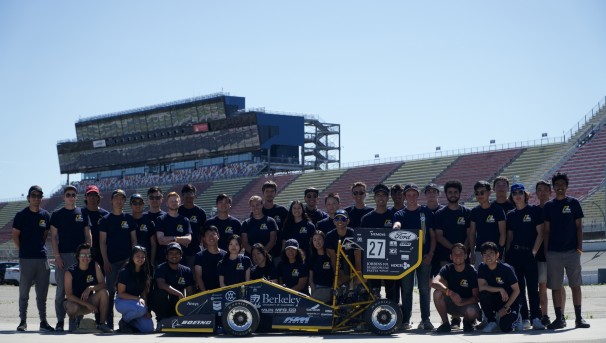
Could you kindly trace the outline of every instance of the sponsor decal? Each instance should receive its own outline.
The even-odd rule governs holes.
[[[389,254],[392,255],[397,255],[398,253],[398,249],[396,248],[390,248],[389,250]]]
[[[222,305],[221,301],[213,301],[213,311],[220,311],[222,309]]]
[[[389,241],[389,246],[396,247],[398,246],[398,242],[396,241]]]
[[[409,255],[401,255],[401,259],[404,261],[408,261],[410,259]]]
[[[412,243],[404,242],[400,242],[400,246],[403,247],[407,247],[412,246]]]
[[[262,303],[265,304],[275,304],[298,305],[301,299],[300,297],[289,294],[286,296],[279,294],[276,295],[262,294]],[[235,292],[234,294],[234,299],[235,297]]]
[[[291,307],[289,308],[276,308],[274,309],[274,313],[296,313],[296,309],[295,307]]]
[[[173,328],[177,328],[183,326],[207,326],[212,324],[212,321],[202,320],[183,320],[179,321],[178,317],[177,319],[174,319],[171,323],[171,327]]]
[[[200,305],[199,303],[195,303],[188,301],[187,301],[186,305],[189,306],[200,306]]]
[[[225,293],[225,300],[229,301],[230,302],[236,300],[236,295],[235,291],[229,291]]]
[[[283,322],[285,324],[308,324],[310,319],[309,317],[286,317]]]
[[[372,232],[371,231],[370,236],[376,237],[374,236],[379,237],[385,237],[385,233],[381,232]]]
[[[254,294],[252,295],[251,295],[249,300],[255,307],[259,308],[261,306],[260,303],[261,296],[258,294]]]
[[[320,311],[320,304],[316,304],[315,306],[308,308],[307,307],[307,311],[311,312],[315,312]]]
[[[418,236],[414,233],[409,231],[398,230],[389,233],[389,237],[393,240],[398,241],[403,241],[408,242],[418,240]]]
[[[358,242],[363,242],[363,238],[361,237],[359,237],[355,240]]]

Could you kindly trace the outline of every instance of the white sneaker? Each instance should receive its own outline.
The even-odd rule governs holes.
[[[532,328],[535,330],[542,330],[546,329],[545,324],[544,326],[540,318],[534,318],[532,322]]]
[[[523,321],[519,320],[519,321],[513,323],[513,330],[516,331],[523,331],[524,329],[524,325]]]
[[[531,328],[531,324],[530,320],[526,319],[527,320],[523,320],[522,325],[523,325],[523,329],[526,330],[530,329]]]
[[[483,333],[491,333],[496,330],[497,326],[496,322],[488,322],[484,327],[482,330]]]

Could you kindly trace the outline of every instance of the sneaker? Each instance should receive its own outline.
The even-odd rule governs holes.
[[[497,326],[496,322],[488,322],[484,327],[482,330],[483,333],[491,333],[496,330]]]
[[[436,330],[437,333],[446,333],[451,332],[451,325],[447,323],[444,323],[440,325]]]
[[[412,324],[407,322],[403,322],[401,325],[401,330],[408,330],[412,329]]]
[[[454,316],[451,320],[451,329],[459,329],[460,327],[461,322],[461,318],[455,317]]]
[[[529,319],[526,319],[522,321],[523,329],[523,330],[527,330],[531,328],[531,323]]]
[[[545,325],[542,323],[541,319],[537,318],[534,318],[532,322],[532,326],[533,330],[543,330],[545,329]]]
[[[590,324],[585,321],[586,320],[582,318],[575,320],[575,327],[578,328],[590,328]]]
[[[513,330],[519,332],[524,330],[524,325],[523,321],[519,320],[515,322],[514,322],[513,326]]]
[[[556,318],[555,320],[548,325],[547,324],[547,329],[552,330],[565,328],[566,326],[566,321],[559,318]]]
[[[547,326],[552,323],[551,322],[550,317],[548,315],[544,315],[543,317],[542,315],[541,322],[544,326]]]
[[[78,329],[79,326],[76,319],[73,319],[69,318],[68,323],[68,330],[69,332],[73,332]]]
[[[466,332],[473,332],[475,330],[472,322],[465,320],[463,322],[463,331]]]
[[[63,321],[59,321],[59,323],[58,321],[55,327],[55,331],[60,332],[64,332],[64,323]]]
[[[47,321],[43,321],[40,323],[40,327],[39,330],[43,332],[53,332],[54,330],[54,328],[53,327],[49,325]]]
[[[483,330],[486,325],[487,325],[487,321],[483,320],[481,322],[477,324],[475,328],[478,330]]]
[[[21,321],[18,326],[16,331],[23,332],[27,330],[27,326],[26,321]]]
[[[101,331],[103,333],[114,333],[114,330],[110,328],[107,324],[99,324],[96,326],[97,330]]]
[[[418,329],[427,330],[433,330],[434,328],[434,327],[430,320],[428,319],[421,321],[418,326]]]
[[[119,329],[117,330],[121,333],[126,333],[130,334],[134,333],[133,327],[128,323],[122,319],[121,318],[118,324]]]

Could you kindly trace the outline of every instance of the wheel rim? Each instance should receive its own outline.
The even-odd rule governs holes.
[[[230,328],[236,331],[246,331],[252,326],[253,322],[253,316],[250,310],[245,307],[241,306],[237,306],[230,310],[227,315],[227,322]]]
[[[388,330],[392,328],[396,325],[397,315],[396,311],[390,306],[378,306],[373,310],[371,318],[373,326],[379,329],[384,330]]]

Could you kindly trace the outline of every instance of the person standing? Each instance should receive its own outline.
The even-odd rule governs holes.
[[[320,221],[328,217],[328,214],[317,207],[317,203],[319,195],[319,190],[313,187],[307,187],[304,192],[304,199],[305,203],[304,210],[307,216],[311,222],[315,225]]]
[[[282,245],[281,245],[284,223],[288,214],[288,210],[283,206],[274,203],[274,200],[277,193],[277,184],[273,181],[269,180],[264,183],[262,187],[262,214],[273,219],[276,224],[276,243],[270,248],[266,247],[270,254],[279,260],[281,252]]]
[[[349,218],[349,222],[348,226],[354,229],[360,226],[362,217],[366,214],[373,210],[371,207],[366,206],[365,202],[366,194],[366,184],[360,181],[353,183],[351,190],[354,201],[354,204],[344,209],[348,214]]]
[[[195,186],[191,184],[186,184],[181,191],[181,195],[183,199],[183,203],[179,208],[178,212],[189,220],[191,231],[192,243],[187,246],[184,251],[186,265],[193,270],[195,258],[196,254],[201,251],[200,245],[201,239],[202,229],[207,219],[206,211],[194,204],[197,195]]]
[[[157,186],[153,186],[148,189],[147,194],[148,202],[149,206],[148,210],[144,214],[144,216],[149,218],[152,222],[153,221],[157,229],[158,226],[156,220],[161,216],[165,214],[166,212],[162,210],[163,194],[162,190]],[[155,260],[150,260],[151,266],[155,268],[161,263],[165,261],[164,250],[160,246],[157,239],[157,234],[156,237],[157,249],[156,253]]]
[[[257,243],[261,243],[274,259],[274,264],[277,264],[276,257],[272,252],[275,252],[274,247],[277,243],[277,225],[274,219],[268,216],[263,213],[263,205],[261,197],[257,196],[253,196],[249,199],[249,203],[251,210],[251,216],[242,223],[242,238],[241,236],[242,245],[248,255],[252,254],[251,253],[252,246]],[[280,251],[279,247],[276,251]]]
[[[157,248],[157,243],[155,223],[149,217],[144,215],[144,207],[145,205],[144,200],[141,194],[136,193],[130,196],[130,201],[131,213],[136,226],[136,230],[137,244],[142,247],[144,247],[147,254],[147,261],[153,269],[152,261],[155,261]]]
[[[218,244],[218,248],[227,252],[229,239],[233,235],[241,235],[241,223],[236,217],[231,216],[229,212],[231,208],[232,200],[230,196],[226,194],[219,194],[216,199],[216,205],[217,211],[216,215],[208,220],[205,227],[213,226],[217,227],[219,239]]]
[[[55,330],[47,322],[46,304],[49,285],[50,268],[45,245],[50,228],[50,213],[40,207],[43,192],[40,186],[35,185],[30,187],[27,197],[28,206],[16,214],[13,221],[12,238],[15,246],[19,251],[20,278],[19,283],[19,314],[20,322],[16,331],[27,331],[27,314],[29,295],[32,284],[35,284],[36,301],[40,322],[40,331],[50,332]]]
[[[582,225],[583,211],[578,200],[567,195],[569,180],[566,173],[555,173],[552,178],[552,184],[556,194],[555,198],[545,204],[544,210],[545,228],[544,245],[547,262],[547,285],[552,291],[552,298],[555,311],[555,320],[546,327],[550,329],[558,329],[566,327],[566,321],[561,308],[561,290],[563,286],[564,272],[566,272],[571,290],[575,316],[575,328],[589,328],[590,324],[582,317],[582,294],[581,287],[582,281],[580,257],[583,252]]]
[[[102,217],[106,216],[109,212],[99,206],[101,200],[101,196],[98,187],[94,185],[88,185],[85,190],[85,201],[84,199],[85,206],[82,210],[83,215],[87,216],[89,220],[89,225],[92,238],[92,248],[93,260],[100,265],[102,271],[104,271],[103,259],[99,245],[99,224]]]
[[[514,209],[514,205],[508,196],[508,192],[510,188],[510,183],[508,178],[504,176],[497,176],[493,181],[493,187],[495,194],[495,199],[493,202],[500,206],[503,210],[505,214]]]
[[[161,258],[157,255],[157,259],[164,261],[166,256],[165,251],[166,247],[171,243],[175,242],[180,244],[183,252],[192,242],[191,230],[189,220],[178,212],[180,205],[180,197],[178,193],[174,192],[170,192],[167,196],[167,202],[168,212],[163,214],[156,219],[156,234],[158,242],[158,255],[165,256]]]
[[[474,190],[476,198],[479,204],[471,210],[470,217],[470,230],[469,237],[470,246],[475,247],[475,254],[470,254],[471,262],[478,268],[482,258],[480,251],[482,244],[486,242],[493,242],[499,245],[499,256],[502,256],[506,242],[506,228],[505,213],[501,206],[489,201],[491,192],[491,185],[485,181],[479,181],[474,184]]]
[[[404,208],[404,199],[403,186],[400,184],[393,184],[390,190],[390,195],[393,202],[393,205],[390,210],[394,213]]]
[[[67,185],[63,190],[64,204],[64,208],[54,211],[51,217],[51,242],[55,256],[56,276],[57,283],[55,301],[55,310],[57,318],[57,322],[55,330],[61,332],[64,330],[64,321],[66,314],[63,304],[63,300],[65,297],[65,272],[67,268],[76,263],[76,249],[80,244],[85,243],[91,244],[92,239],[89,224],[89,218],[83,213],[81,208],[76,207],[77,195],[77,188],[71,185]]]

